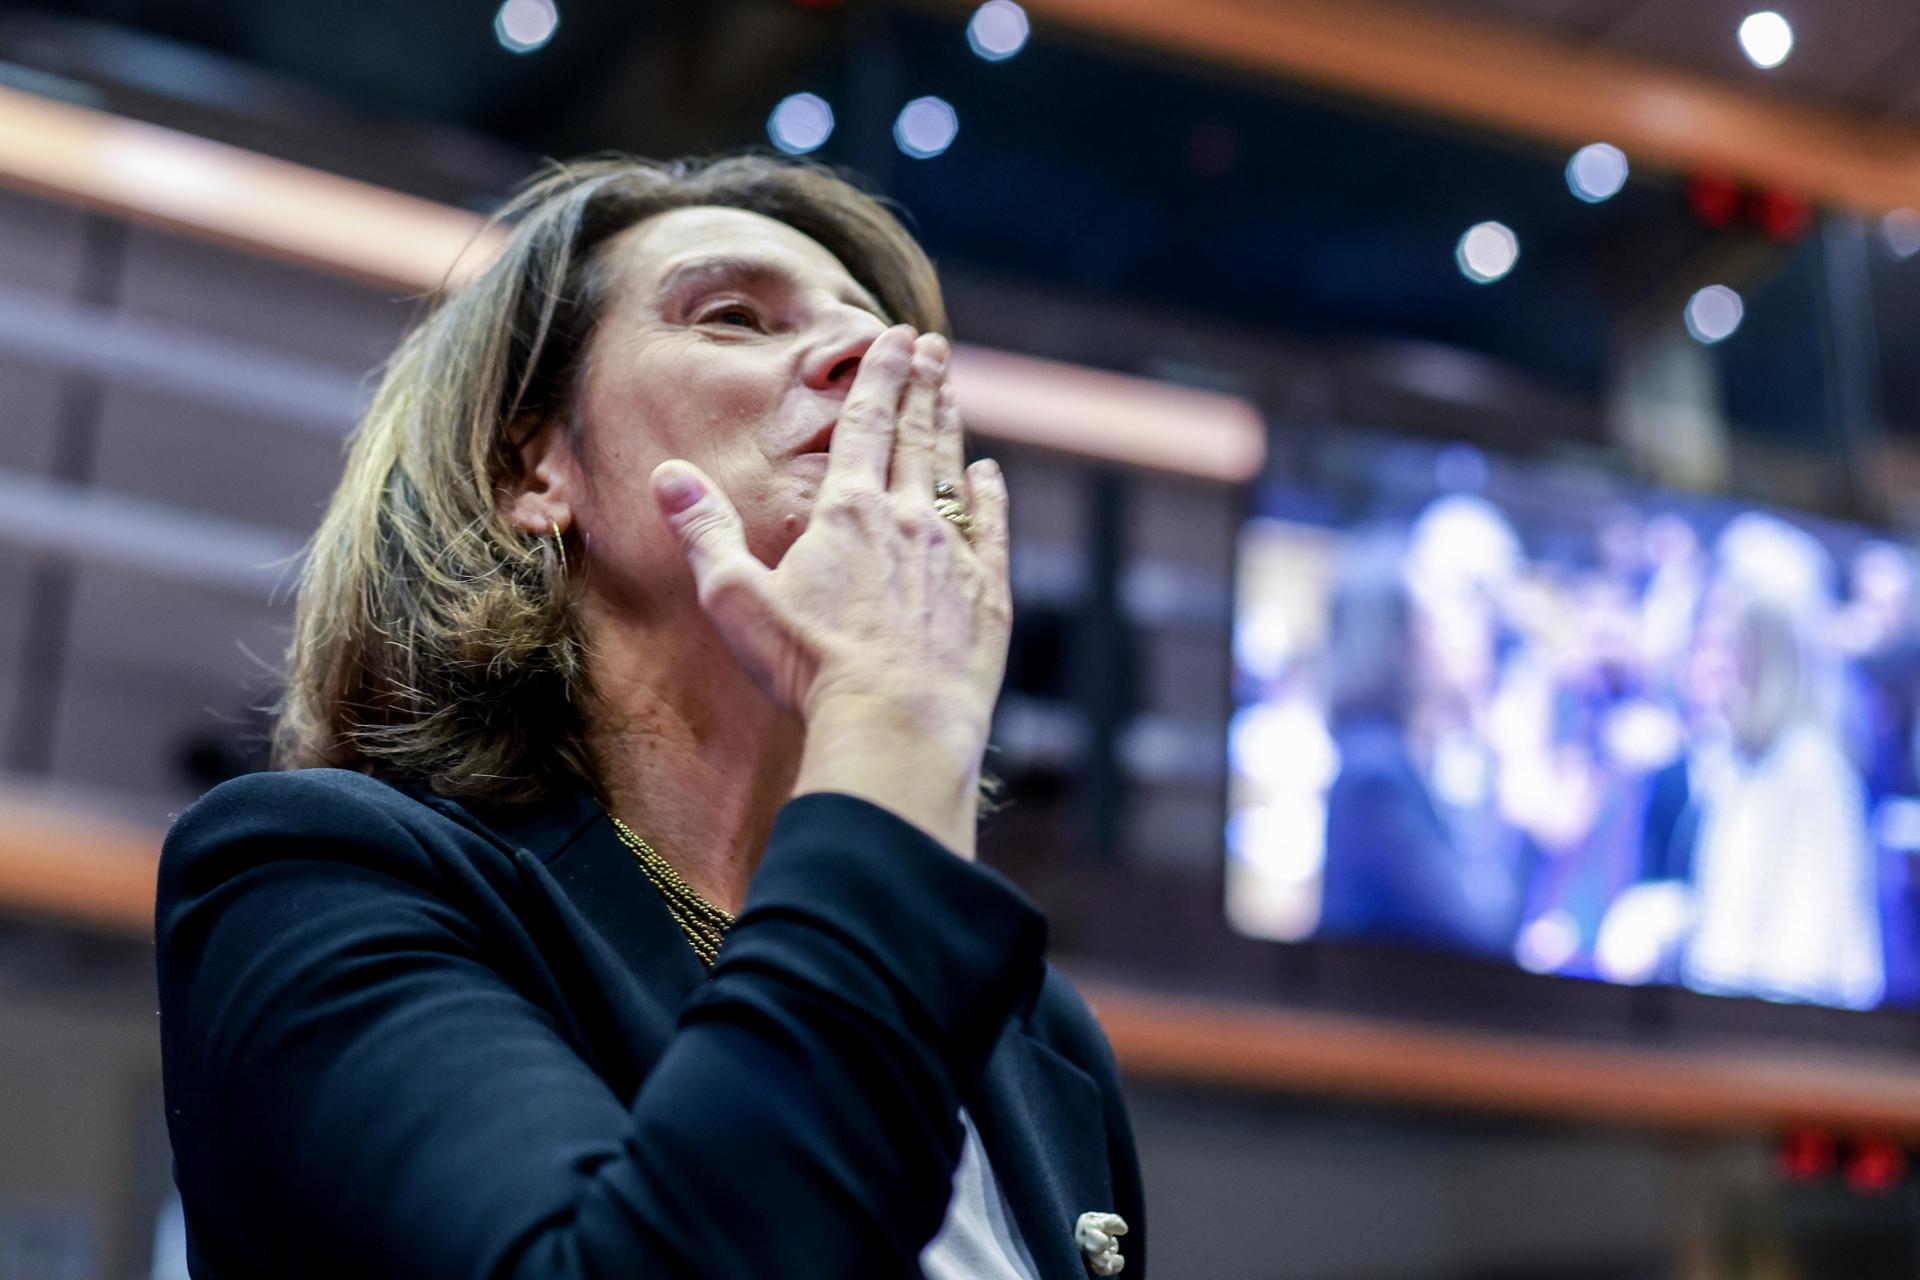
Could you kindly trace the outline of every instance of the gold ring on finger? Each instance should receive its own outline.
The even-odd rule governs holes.
[[[970,543],[973,518],[962,502],[953,496],[953,485],[942,482],[935,487],[936,499],[934,503],[936,512],[944,519],[950,522]]]

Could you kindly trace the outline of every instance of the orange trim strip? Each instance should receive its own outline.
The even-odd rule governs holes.
[[[0,909],[45,917],[115,933],[150,936],[153,924],[159,835],[135,825],[81,817],[56,806],[11,795],[0,795]]]
[[[1885,1067],[1861,1055],[1820,1057],[1790,1050],[1704,1052],[1589,1045],[1540,1037],[1447,1030],[1350,1016],[1250,1005],[1214,1004],[1093,986],[1086,990],[1125,1070],[1138,1076],[1235,1087],[1663,1130],[1773,1134],[1796,1124],[1920,1141],[1920,1078],[1904,1062]]]
[[[1251,403],[1238,397],[958,343],[951,357],[952,386],[971,435],[1075,454],[1098,460],[1226,483],[1241,483],[1257,475],[1265,461],[1266,441],[1263,420]]]
[[[1665,1130],[1769,1134],[1799,1123],[1920,1142],[1920,1078],[1904,1064],[1767,1052],[1689,1052],[1578,1044],[1563,1040],[1432,1028],[1382,1020],[1247,1004],[1211,1003],[1088,984],[1084,988],[1128,1074],[1201,1084]],[[43,803],[0,795],[0,909],[126,935],[151,936],[158,835],[129,825],[80,817]]]
[[[0,183],[213,240],[236,248],[407,292],[424,293],[437,289],[457,266],[463,274],[490,259],[491,246],[482,235],[484,220],[475,214],[172,130],[0,87]]]

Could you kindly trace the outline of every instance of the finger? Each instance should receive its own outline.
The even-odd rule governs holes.
[[[829,447],[829,462],[824,488],[843,491],[858,488],[885,489],[892,456],[900,397],[909,372],[914,330],[901,324],[885,331],[867,348],[843,407]]]
[[[751,554],[746,541],[743,522],[731,501],[700,469],[683,460],[662,462],[651,475],[651,488],[658,510],[674,535],[693,574],[702,606],[710,612],[739,610],[744,597],[757,598],[762,580],[770,571]]]
[[[964,452],[964,431],[958,403],[951,381],[951,361],[950,357],[947,375],[941,384],[935,410],[934,480],[951,482],[960,488],[966,467]]]
[[[1003,474],[995,461],[987,457],[976,462],[965,471],[968,509],[973,519],[970,531],[972,547],[996,578],[1003,582],[1007,581],[1009,549],[1008,494]]]
[[[914,345],[911,370],[897,424],[890,489],[898,496],[922,502],[931,502],[934,479],[935,405],[946,367],[947,342],[940,334],[922,335]]]

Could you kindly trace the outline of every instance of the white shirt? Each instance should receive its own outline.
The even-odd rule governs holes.
[[[965,1144],[954,1178],[953,1192],[945,1223],[920,1256],[925,1280],[1038,1280],[1038,1275],[1013,1219],[1009,1203],[992,1170],[972,1117],[963,1109],[958,1113],[965,1131]]]

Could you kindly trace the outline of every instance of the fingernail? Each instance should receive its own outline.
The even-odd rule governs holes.
[[[678,467],[672,467],[656,472],[653,481],[654,492],[669,514],[679,514],[697,503],[704,495],[703,488],[690,472]]]

